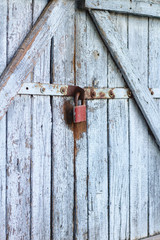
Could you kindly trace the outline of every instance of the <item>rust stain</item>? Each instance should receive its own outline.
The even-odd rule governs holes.
[[[66,93],[68,88],[66,87],[61,87],[60,92],[62,93],[60,94],[65,94],[65,91]]]
[[[46,89],[43,87],[44,88],[40,88],[40,92],[43,93],[44,93]]]
[[[153,88],[149,88],[149,90],[151,93],[151,95],[154,95],[154,93],[152,89]]]
[[[35,84],[36,89],[37,88],[41,88],[43,85],[43,84],[39,82]]]
[[[90,99],[90,90],[89,89],[85,89],[85,99]]]
[[[76,140],[74,140],[74,162],[75,162],[77,155],[77,154],[79,150],[77,147]]]
[[[74,139],[77,140],[81,139],[83,137],[83,133],[86,132],[86,128],[87,130],[86,126],[87,126],[86,122],[80,122],[82,123],[78,123],[74,124]]]
[[[81,68],[81,64],[82,63],[78,62],[77,63],[78,68]]]
[[[115,95],[112,89],[109,91],[109,94],[110,98],[114,99],[115,97]]]
[[[91,98],[95,98],[96,96],[96,91],[95,93],[94,89],[91,89],[90,93],[91,97]]]
[[[64,118],[66,125],[73,131],[74,131],[73,116],[73,105],[69,102],[71,101],[66,101],[63,106],[63,110]]]
[[[127,92],[128,97],[131,98],[132,97],[132,93],[129,89]]]
[[[86,122],[83,122],[74,124],[73,119],[73,105],[69,102],[71,101],[66,101],[64,104],[63,108],[64,120],[67,126],[73,131],[74,135],[74,140],[76,141],[82,138],[83,137],[83,133],[86,132]],[[75,149],[76,151],[77,153],[77,148]]]
[[[106,96],[107,95],[103,92],[100,92],[99,95],[100,98],[105,98]]]

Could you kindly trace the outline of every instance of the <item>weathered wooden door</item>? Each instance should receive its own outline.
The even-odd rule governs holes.
[[[124,68],[124,62],[120,62],[122,74],[118,68],[111,41],[105,39],[106,36],[112,36],[112,32],[106,35],[101,25],[101,19],[107,27],[110,21],[116,27],[115,32],[122,37],[124,44],[128,49],[136,72],[140,77],[139,81],[144,89],[152,88],[151,92],[152,96],[151,101],[159,107],[160,90],[159,86],[160,82],[160,18],[160,1],[135,1],[87,0],[81,4],[82,10],[78,9],[74,0],[64,0],[50,1],[48,8],[26,39],[23,45],[19,47],[49,1],[45,0],[29,0],[25,1],[11,0],[1,0],[0,5],[0,68],[1,74],[10,61],[11,64],[2,75],[0,83],[0,218],[0,240],[11,239],[76,240],[131,240],[145,238],[160,234],[160,152],[154,138],[158,141],[159,133],[156,129],[154,118],[152,123],[152,109],[146,117],[147,107],[141,98],[142,89],[134,92],[132,96],[124,79],[130,81],[130,62],[128,62],[129,70]],[[72,119],[73,97],[61,96],[66,94],[44,94],[47,85],[51,88],[57,84],[76,85],[89,88],[90,94],[86,101],[87,109],[87,122],[74,125]],[[19,92],[21,82],[26,83]],[[142,111],[143,115],[136,104],[135,98]],[[11,60],[18,48],[18,54]],[[149,125],[149,129],[144,117],[143,113]]]

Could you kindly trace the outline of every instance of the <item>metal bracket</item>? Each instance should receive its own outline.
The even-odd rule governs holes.
[[[36,83],[23,83],[21,88],[18,94],[21,95],[30,95],[51,96],[59,96],[74,97],[78,91],[79,93],[80,91],[80,100],[87,99],[85,100],[104,99],[126,99],[131,98],[133,97],[131,92],[129,88],[106,88],[88,87],[82,88],[78,86],[62,85],[56,84]],[[160,98],[160,88],[155,88],[153,89],[149,89],[152,96],[152,97],[157,99]]]
[[[19,92],[17,93],[20,95],[34,95],[51,96],[70,96],[74,97],[79,91],[80,95],[79,99],[82,100],[83,100],[85,96],[85,92],[84,89],[78,86],[64,85],[53,84],[37,83],[23,83],[21,88]]]

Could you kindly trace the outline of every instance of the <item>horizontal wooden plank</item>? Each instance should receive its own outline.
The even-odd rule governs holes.
[[[85,7],[91,9],[95,9],[112,11],[121,13],[125,13],[129,14],[146,16],[157,17],[159,18],[160,16],[160,3],[151,1],[146,1],[148,2],[142,1],[130,1],[118,0],[120,1],[114,0],[86,0],[85,3]]]
[[[151,95],[149,90],[143,83],[143,79],[141,79],[140,75],[137,70],[133,63],[133,61],[127,48],[111,19],[109,12],[99,11],[90,10],[89,12],[92,19],[95,24],[100,35],[104,43],[109,50],[115,62],[119,68],[126,82],[131,90],[134,97],[143,115],[155,138],[158,145],[160,146],[160,118],[156,103]]]
[[[66,14],[74,3],[74,1],[70,0],[56,0],[49,3],[31,31],[22,44],[18,50],[15,56],[7,67],[4,72],[0,78],[0,119],[2,119],[10,104],[18,92],[20,88],[22,83],[27,77],[33,68],[36,63],[37,58],[38,58],[43,50],[47,45],[51,38],[58,28],[60,23]]]
[[[160,235],[155,235],[157,236],[154,236],[146,238],[140,239],[143,240],[160,240]]]
[[[71,96],[73,95],[68,95],[68,91],[67,90],[69,86],[69,85],[52,84],[42,83],[23,83],[21,88],[18,93],[20,95],[31,95],[50,96]],[[98,88],[86,87],[84,88],[85,92],[85,98],[88,99],[127,99],[133,97],[133,96],[129,88]],[[154,97],[152,98],[159,99],[160,97],[160,88],[152,88],[154,89],[150,89],[150,94]]]

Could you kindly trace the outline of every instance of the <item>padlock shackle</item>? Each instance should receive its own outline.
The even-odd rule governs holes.
[[[81,93],[79,92],[78,91],[75,95],[75,106],[78,106],[78,101]]]
[[[76,93],[78,93],[79,91],[80,95],[79,100],[81,100],[85,99],[85,93],[84,89],[78,86],[71,86],[69,85],[67,89],[67,96],[74,96],[75,98]]]

